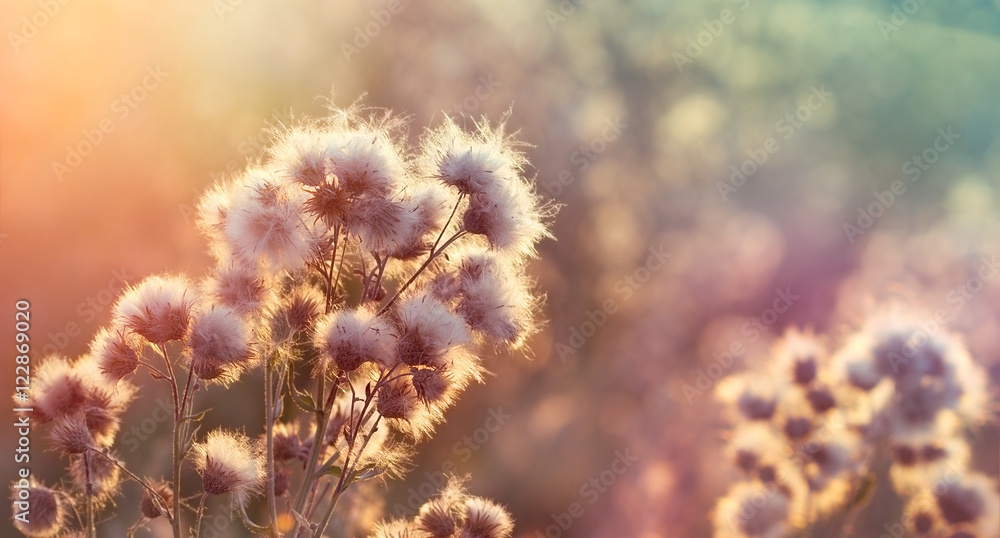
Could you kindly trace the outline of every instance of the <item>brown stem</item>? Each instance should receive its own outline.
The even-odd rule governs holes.
[[[385,313],[405,291],[430,264],[435,258],[449,246],[467,233],[462,229],[457,232],[436,250],[431,251],[427,259],[407,281],[400,288],[388,302],[378,311],[377,316]]]
[[[273,366],[272,362],[268,356],[265,366],[265,386],[266,452],[267,501],[268,505],[270,534],[273,538],[278,536],[278,525],[275,486],[273,431],[275,421],[274,412],[274,403],[272,397],[272,388]]]
[[[206,502],[207,494],[203,492],[200,499],[196,518],[196,522],[194,530],[194,537],[200,537],[200,530]]]
[[[91,472],[91,467],[90,452],[83,453],[86,482],[86,500],[87,538],[96,538],[96,527],[94,514]]]

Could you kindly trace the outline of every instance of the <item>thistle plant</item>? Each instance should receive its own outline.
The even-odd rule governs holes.
[[[986,419],[990,405],[983,370],[975,364],[961,340],[933,322],[897,308],[886,308],[871,317],[862,328],[849,336],[837,352],[831,353],[821,336],[791,330],[777,343],[763,367],[727,378],[716,390],[733,423],[727,455],[742,477],[717,504],[714,519],[717,537],[852,536],[853,523],[878,487],[889,487],[906,503],[902,517],[887,516],[882,527],[893,536],[992,538],[1000,537],[1000,500],[996,482],[970,468],[970,449],[965,437]]]
[[[69,460],[69,486],[32,485],[38,517],[18,528],[27,536],[53,536],[70,531],[96,537],[99,514],[120,502],[121,483],[128,479],[142,485],[141,519],[132,530],[160,516],[170,522],[174,538],[200,535],[210,496],[224,496],[250,532],[271,536],[326,536],[339,501],[352,485],[375,478],[399,475],[415,444],[431,435],[466,386],[484,379],[483,353],[489,350],[518,350],[536,329],[540,298],[523,269],[538,241],[549,236],[547,223],[555,210],[541,200],[524,174],[525,161],[514,138],[484,119],[468,131],[449,118],[423,136],[419,149],[407,149],[403,139],[403,121],[387,113],[354,108],[278,130],[273,147],[243,172],[209,189],[200,201],[198,226],[208,238],[215,266],[199,281],[182,275],[153,275],[129,287],[116,302],[110,324],[95,335],[88,353],[73,360],[53,355],[42,362],[30,395],[37,421],[50,424],[51,445]],[[468,496],[456,478],[412,520],[379,524],[376,535],[493,538],[509,537],[514,525],[507,511],[489,500]],[[150,388],[169,392],[172,403],[171,468],[165,477],[141,477],[113,450],[125,409],[149,402],[138,397],[139,375],[144,371],[153,379]],[[263,370],[263,395],[246,404],[260,408],[265,430],[257,433],[227,429],[200,430],[208,412],[198,397],[212,384],[228,390],[254,370]],[[201,476],[200,484],[181,480],[192,468]]]

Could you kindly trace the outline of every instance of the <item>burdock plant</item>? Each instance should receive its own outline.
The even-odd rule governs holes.
[[[112,323],[97,334],[88,353],[74,360],[52,355],[41,364],[31,395],[37,420],[51,423],[51,444],[70,460],[71,489],[35,487],[47,501],[46,520],[18,527],[31,537],[78,531],[96,537],[98,514],[115,501],[124,478],[143,486],[140,525],[162,516],[170,522],[175,537],[199,536],[208,496],[224,495],[249,530],[269,536],[323,536],[341,499],[353,483],[396,474],[415,443],[429,436],[468,383],[482,380],[485,370],[478,349],[518,349],[535,330],[539,298],[523,270],[538,241],[549,236],[547,222],[553,213],[524,175],[525,159],[503,127],[481,121],[468,131],[449,119],[423,136],[419,150],[408,150],[402,138],[403,121],[388,113],[354,108],[276,131],[274,145],[245,171],[211,188],[199,202],[199,226],[209,240],[215,266],[199,281],[180,275],[151,276],[127,289],[115,305]],[[143,370],[172,395],[172,465],[168,479],[138,477],[113,451],[123,411],[139,402],[133,377]],[[376,529],[378,536],[508,537],[513,521],[503,508],[489,500],[468,496],[456,478],[411,521],[382,522]],[[265,427],[260,435],[231,430],[199,431],[207,411],[197,397],[208,385],[233,386],[250,370],[263,369],[263,396],[246,404],[262,408]],[[193,468],[201,475],[201,484],[182,483],[183,471]],[[261,496],[266,510],[247,510]]]

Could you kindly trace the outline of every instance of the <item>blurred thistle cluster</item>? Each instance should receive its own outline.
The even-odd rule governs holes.
[[[415,444],[431,435],[468,383],[484,379],[483,353],[518,349],[536,329],[539,298],[523,267],[545,236],[555,208],[542,202],[524,173],[525,161],[513,137],[484,120],[465,130],[449,118],[423,136],[419,149],[405,147],[404,121],[387,112],[355,108],[333,110],[328,117],[277,129],[274,146],[243,172],[210,189],[199,202],[199,226],[208,238],[216,265],[198,282],[179,275],[151,276],[126,290],[114,305],[112,322],[94,337],[88,353],[75,359],[49,355],[39,366],[31,392],[32,421],[50,424],[50,445],[69,460],[69,480],[56,488],[33,482],[31,520],[14,522],[26,536],[95,535],[102,511],[120,502],[141,502],[141,517],[132,532],[163,516],[176,536],[200,536],[209,496],[228,496],[231,511],[251,532],[273,536],[325,536],[340,499],[352,484],[401,473]],[[427,502],[413,520],[379,524],[375,532],[379,537],[500,538],[511,536],[513,520],[499,504],[466,494],[459,479],[453,478],[439,497]],[[138,477],[115,450],[115,440],[127,408],[154,404],[134,381],[142,370],[156,381],[149,387],[169,392],[172,403],[171,468],[165,477]],[[256,369],[263,370],[263,395],[244,404],[262,410],[264,432],[227,429],[200,430],[210,410],[198,405],[198,395],[214,384],[225,389]],[[142,485],[143,499],[120,499],[124,479]],[[181,478],[193,469],[201,476],[200,485]]]
[[[970,468],[970,436],[991,414],[985,373],[972,359],[960,337],[950,333],[933,318],[892,305],[874,311],[859,329],[848,335],[835,351],[823,337],[789,328],[758,368],[728,377],[719,384],[715,393],[724,406],[732,424],[726,454],[742,478],[717,503],[713,517],[716,537],[840,536],[853,533],[857,516],[868,507],[876,488],[890,487],[905,505],[900,521],[883,524],[886,535],[961,538],[995,538],[1000,536],[1000,503],[995,480]]]

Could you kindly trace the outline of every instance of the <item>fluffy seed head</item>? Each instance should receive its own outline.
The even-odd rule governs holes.
[[[494,253],[468,251],[459,264],[459,282],[460,298],[456,309],[472,329],[498,343],[513,348],[520,346],[529,335],[535,331],[533,314],[538,302],[531,294],[528,281],[509,261]]]
[[[728,405],[736,420],[761,421],[768,421],[774,416],[779,396],[784,391],[784,385],[772,377],[751,373],[727,377],[717,385],[716,394],[719,399]]]
[[[66,454],[80,454],[86,452],[88,448],[94,445],[94,441],[89,429],[83,413],[72,414],[55,419],[51,432],[51,439],[54,447]]]
[[[229,432],[217,429],[209,433],[204,443],[195,444],[195,459],[196,467],[202,476],[203,491],[211,495],[230,493],[237,504],[244,505],[247,500],[261,489],[264,479],[264,466],[258,450],[244,434]]]
[[[780,377],[789,379],[793,383],[805,387],[810,385],[817,377],[819,363],[826,353],[823,345],[817,337],[810,333],[790,328],[774,346],[772,363],[774,373]]]
[[[259,271],[257,267],[243,263],[228,261],[221,264],[215,268],[211,276],[204,281],[202,288],[206,298],[210,303],[230,308],[243,316],[254,316],[266,307],[273,299],[274,288],[266,274]]]
[[[58,356],[50,356],[41,362],[29,394],[35,411],[34,416],[42,423],[68,416],[81,416],[89,430],[95,444],[99,446],[109,446],[120,425],[120,417],[130,402],[135,392],[135,386],[123,381],[113,385],[101,371],[96,362],[87,355],[73,362]]]
[[[129,288],[119,300],[115,307],[115,326],[127,328],[154,344],[163,344],[169,341],[182,339],[187,331],[195,300],[194,291],[190,282],[185,276],[149,276],[137,285]]]
[[[317,186],[327,178],[327,171],[325,162],[327,158],[327,147],[322,133],[310,127],[292,129],[283,135],[276,145],[270,149],[271,157],[271,166],[280,177],[295,181],[305,186]]]
[[[335,175],[339,180],[346,191],[356,196],[386,197],[397,189],[399,185],[405,181],[407,173],[401,150],[393,141],[386,130],[370,125],[354,130],[343,131],[335,133],[328,139],[327,160],[328,173]]]
[[[714,520],[717,538],[753,537],[758,538],[777,538],[785,534],[786,522],[789,512],[789,498],[779,488],[767,487],[757,483],[743,482],[732,487],[726,497],[720,499],[715,509]]]
[[[55,355],[44,358],[37,368],[35,377],[29,393],[32,405],[40,422],[44,423],[73,412],[79,408],[85,401],[89,392],[84,377],[67,358]]]
[[[396,314],[399,336],[396,348],[396,356],[404,363],[411,366],[443,366],[446,352],[455,347],[467,344],[470,339],[465,323],[442,303],[428,294],[419,294],[404,299],[397,308]]]
[[[432,499],[422,506],[414,520],[414,524],[418,530],[424,533],[430,538],[451,538],[454,534],[457,527],[451,506],[447,502],[442,499]]]
[[[991,528],[992,532],[996,532],[996,523],[1000,523],[1000,495],[996,492],[996,482],[981,474],[971,474],[963,477],[958,483],[948,483],[946,488],[937,488],[934,493],[937,505],[944,520],[953,525],[966,523],[978,526],[985,524],[985,528]]]
[[[173,495],[172,489],[168,483],[163,481],[157,481],[149,484],[159,497],[155,500],[150,492],[144,488],[143,491],[143,496],[140,503],[140,510],[143,516],[149,519],[156,519],[162,515],[161,508],[169,511],[172,507]]]
[[[429,368],[422,369],[412,369],[411,382],[419,399],[425,403],[436,403],[446,399],[452,386],[452,382],[446,372],[437,369]]]
[[[413,260],[427,253],[447,219],[450,209],[455,203],[448,190],[439,183],[427,182],[419,182],[408,190],[409,197],[401,202],[412,216],[403,222],[410,227],[400,231],[399,237],[389,255],[399,260]]]
[[[270,172],[259,169],[250,169],[240,180],[240,187],[236,189],[224,223],[223,231],[226,242],[235,258],[251,266],[260,263],[272,271],[292,271],[300,268],[311,255],[315,236],[309,227],[303,214],[302,205],[305,201],[305,193],[298,188],[278,181]]]
[[[391,365],[391,342],[393,333],[388,324],[366,307],[353,310],[342,309],[322,318],[316,323],[316,347],[321,350],[323,359],[330,361],[340,370],[346,372],[353,371],[366,362],[373,362],[384,365]]]
[[[476,497],[471,497],[465,500],[464,509],[465,521],[461,531],[460,538],[509,538],[514,529],[513,520],[503,507],[487,499]]]
[[[98,506],[102,506],[113,499],[115,495],[119,493],[120,483],[120,470],[108,456],[102,453],[92,451],[82,454],[73,455],[70,465],[70,474],[74,485],[79,492],[92,495],[95,502]]]
[[[378,412],[386,418],[391,419],[409,420],[413,419],[419,405],[417,393],[408,377],[401,377],[383,384],[378,390],[377,407]]]
[[[806,397],[813,412],[818,415],[822,415],[836,406],[837,402],[835,397],[829,389],[824,387],[816,387],[811,389],[807,392]]]
[[[427,174],[454,188],[464,195],[487,191],[494,182],[514,180],[520,174],[524,159],[522,155],[514,150],[510,142],[504,139],[502,126],[494,133],[484,122],[477,133],[466,133],[451,119],[447,118],[442,126],[430,133],[422,163]]]
[[[30,502],[30,516],[24,519],[15,518],[13,522],[15,527],[26,536],[33,538],[45,538],[57,536],[62,530],[66,515],[66,508],[63,501],[58,492],[32,481],[31,485],[25,490],[12,489],[12,497],[16,503],[19,499],[18,491],[26,491]],[[15,508],[11,511],[15,512],[24,511]]]
[[[274,427],[273,434],[274,457],[276,461],[287,461],[297,459],[304,461],[307,460],[309,449],[303,446],[298,434],[298,428],[296,424],[284,423],[279,423]]]
[[[371,199],[355,202],[356,213],[345,221],[346,230],[359,238],[363,248],[369,252],[386,256],[398,250],[411,239],[419,220],[419,215],[413,205],[402,201],[394,201],[386,199]]]
[[[523,155],[515,149],[516,142],[504,133],[504,124],[491,128],[486,121],[477,124],[477,132],[469,133],[459,128],[450,118],[443,126],[429,134],[423,164],[426,173],[455,188],[470,201],[461,219],[467,232],[485,235],[493,248],[518,256],[535,254],[534,246],[537,241],[549,235],[545,221],[552,213],[551,209],[542,205],[532,186],[522,176]]]
[[[137,351],[140,345],[138,339],[122,330],[113,330],[105,328],[99,331],[90,345],[90,353],[104,374],[108,379],[116,382],[135,372],[139,363],[139,357]]]
[[[288,327],[292,333],[302,331],[312,326],[313,322],[323,313],[325,305],[325,298],[318,290],[311,286],[302,286],[294,290],[282,309]]]
[[[240,371],[248,366],[252,357],[250,341],[250,332],[246,322],[240,315],[230,308],[221,306],[199,313],[194,317],[186,343],[193,371],[202,379],[209,380],[219,379],[224,381],[234,378]]]

